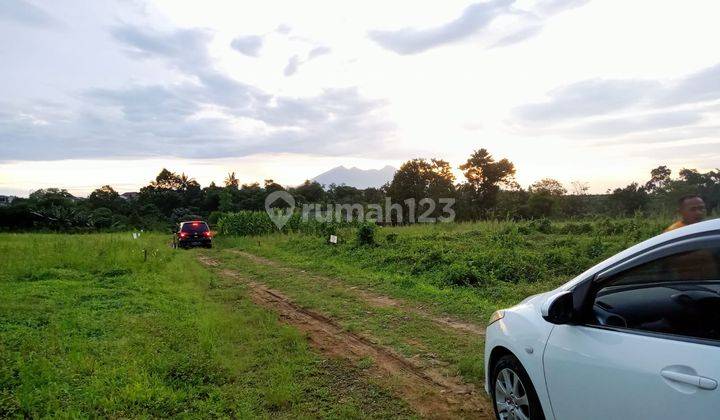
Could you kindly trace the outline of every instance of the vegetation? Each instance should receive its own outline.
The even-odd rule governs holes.
[[[415,198],[417,216],[429,208],[419,200],[431,198],[438,205],[426,216],[437,217],[444,213],[439,198],[455,199],[454,210],[458,221],[494,220],[577,219],[601,216],[613,218],[640,215],[668,217],[676,209],[678,197],[689,194],[699,194],[705,201],[709,211],[720,210],[720,169],[703,173],[693,169],[682,169],[675,179],[668,167],[660,166],[651,171],[650,179],[643,183],[637,182],[597,195],[587,194],[588,186],[575,181],[569,190],[555,179],[544,178],[523,190],[514,180],[515,165],[507,159],[496,160],[486,149],[478,149],[459,167],[463,172],[464,180],[458,183],[448,162],[438,159],[414,159],[404,163],[396,173],[393,180],[381,188],[358,189],[350,186],[324,185],[308,181],[286,190],[293,196],[298,207],[304,204],[357,204],[366,208],[371,205],[385,204],[387,200],[404,208],[404,214],[409,214],[407,200]],[[250,212],[264,211],[266,195],[285,188],[271,180],[266,180],[262,186],[257,183],[241,185],[234,173],[228,174],[223,187],[211,184],[203,189],[193,178],[163,169],[155,179],[137,193],[120,195],[109,185],[94,190],[86,199],[74,197],[65,190],[50,188],[35,191],[26,199],[16,199],[9,206],[0,207],[0,229],[17,231],[40,230],[72,232],[117,231],[132,229],[167,231],[173,223],[194,218],[207,218],[213,226],[227,213],[237,213],[226,232],[234,234],[257,234],[265,232],[271,227],[261,216],[252,216]],[[397,218],[392,212],[391,223],[408,223]],[[288,205],[281,202],[274,204],[280,207]]]
[[[443,311],[483,322],[494,310],[517,302],[530,294],[554,288],[598,262],[640,241],[658,234],[670,223],[669,219],[638,218],[607,219],[567,222],[555,222],[545,219],[523,222],[450,223],[404,227],[372,227],[372,246],[367,246],[369,234],[364,227],[341,230],[339,245],[328,244],[326,239],[301,233],[269,235],[263,238],[225,237],[217,238],[222,247],[239,248],[305,269],[340,277],[357,285],[372,287],[389,295],[422,302]]]
[[[405,417],[412,416],[406,405],[376,385],[366,382],[354,367],[337,360],[324,360],[308,349],[304,337],[291,327],[280,325],[276,316],[252,304],[246,297],[244,285],[219,278],[200,266],[191,252],[170,249],[166,235],[144,234],[135,240],[128,234],[63,235],[49,234],[0,234],[0,375],[0,417],[161,417],[310,418]]]

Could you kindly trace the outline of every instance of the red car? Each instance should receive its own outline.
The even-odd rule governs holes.
[[[179,230],[175,233],[174,242],[175,246],[181,248],[187,248],[199,246],[208,248],[212,248],[212,234],[207,223],[203,221],[197,220],[195,221],[188,221],[180,223]]]

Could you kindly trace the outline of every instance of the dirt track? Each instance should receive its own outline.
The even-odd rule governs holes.
[[[337,322],[317,312],[300,307],[281,293],[249,279],[234,270],[220,268],[217,260],[202,256],[199,260],[207,266],[217,269],[219,274],[228,279],[241,282],[248,286],[248,296],[254,303],[277,312],[282,320],[294,326],[306,334],[312,346],[316,348],[326,355],[348,359],[354,362],[371,359],[373,364],[366,370],[371,377],[395,390],[416,412],[427,418],[464,418],[487,419],[494,418],[491,409],[479,390],[455,377],[449,376],[440,370],[420,366],[412,360],[398,354],[392,350],[374,343],[367,338],[344,330]]]
[[[461,332],[474,334],[484,336],[485,332],[485,328],[479,325],[463,321],[449,317],[439,317],[419,308],[397,299],[363,290],[356,287],[351,287],[347,288],[347,284],[332,278],[315,274],[307,275],[316,281],[321,281],[327,284],[335,286],[341,285],[347,290],[372,306],[379,307],[392,307],[401,308],[406,312],[413,313],[430,320],[435,323]],[[283,270],[297,272],[297,269],[285,267],[275,261],[270,260],[250,253],[238,250],[231,251],[242,256],[258,264],[270,266]]]

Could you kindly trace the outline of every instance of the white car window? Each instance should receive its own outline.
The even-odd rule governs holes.
[[[720,340],[720,247],[709,247],[659,258],[615,275],[600,288],[595,296],[593,308],[594,322],[602,325],[706,339]]]

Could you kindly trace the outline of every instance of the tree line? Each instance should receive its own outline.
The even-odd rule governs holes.
[[[166,230],[179,221],[202,218],[214,223],[225,213],[245,210],[264,211],[265,196],[275,191],[284,190],[293,195],[298,205],[306,203],[336,203],[383,204],[388,197],[391,202],[406,206],[406,200],[453,198],[457,221],[493,219],[584,218],[597,216],[624,217],[639,214],[668,214],[674,211],[678,197],[695,193],[704,198],[709,211],[716,211],[720,206],[720,169],[703,173],[693,169],[682,169],[675,178],[667,166],[659,166],[651,171],[649,179],[642,183],[635,182],[602,194],[588,194],[587,183],[573,182],[569,190],[560,182],[551,178],[540,179],[525,190],[515,181],[515,165],[506,158],[497,160],[485,149],[478,149],[460,167],[464,179],[456,180],[449,162],[439,159],[413,159],[403,163],[390,182],[381,187],[361,189],[345,185],[324,185],[308,180],[296,187],[286,188],[268,178],[263,184],[255,183],[241,184],[234,172],[227,175],[222,186],[212,183],[204,188],[193,178],[164,169],[135,195],[123,197],[108,184],[96,189],[86,198],[74,197],[64,189],[52,188],[41,189],[0,208],[0,228],[4,230],[28,230],[39,229],[58,231],[122,230],[131,229]],[[439,206],[429,215],[437,216],[441,210]]]

